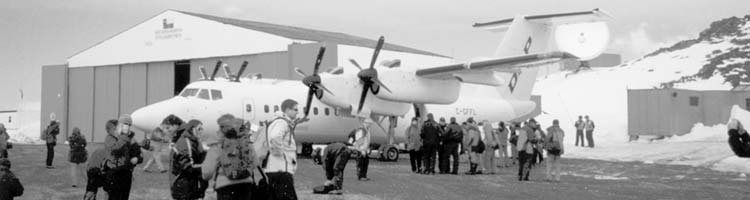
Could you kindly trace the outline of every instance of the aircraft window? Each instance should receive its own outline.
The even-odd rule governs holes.
[[[208,90],[204,89],[201,89],[199,93],[198,94],[198,98],[209,100],[210,100],[210,98]]]
[[[314,115],[318,115],[318,108],[316,107],[313,108],[313,113]]]
[[[264,112],[267,113],[269,112],[269,107],[270,106],[266,105],[264,107]]]
[[[324,113],[327,117],[330,113],[329,108],[325,108],[324,111]]]
[[[213,90],[212,88],[211,93],[211,95],[214,101],[215,100],[221,100],[223,98],[222,93],[222,91],[218,90]]]
[[[195,88],[188,88],[184,90],[183,91],[180,95],[180,96],[184,97],[188,97],[195,96],[198,92],[199,90]]]
[[[247,104],[246,107],[246,112],[248,112],[248,113],[252,111],[252,106],[249,104]]]
[[[274,112],[275,112],[279,111],[279,107],[280,106],[276,105],[274,107]]]

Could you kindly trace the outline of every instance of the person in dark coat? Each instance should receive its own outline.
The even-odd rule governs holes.
[[[323,191],[314,191],[325,194],[342,194],[344,170],[349,159],[353,157],[355,158],[359,156],[360,151],[342,143],[334,143],[327,145],[325,149],[321,151],[317,151],[316,157],[322,157],[322,164],[325,171],[326,181],[323,186]]]
[[[18,178],[10,171],[11,166],[11,162],[6,158],[0,158],[0,200],[12,200],[16,197],[23,195],[24,189]]]
[[[132,184],[134,167],[143,162],[140,146],[132,140],[135,134],[130,128],[132,124],[132,118],[127,114],[121,116],[118,120],[114,134],[108,135],[105,139],[105,147],[107,151],[104,167],[105,177],[104,189],[108,194],[110,200],[128,200]]]
[[[109,154],[106,147],[102,147],[97,149],[92,152],[88,160],[86,167],[86,173],[87,179],[86,192],[84,196],[84,200],[95,200],[99,189],[103,187],[106,180],[104,169],[105,162]],[[113,135],[117,125],[117,120],[113,119],[109,120],[105,123],[105,128],[106,134],[109,138],[109,135]],[[105,199],[109,199],[107,193],[105,192]]]
[[[8,158],[9,141],[10,137],[5,128],[4,124],[0,123],[0,158]]]
[[[57,138],[56,138],[59,133],[60,129],[59,128],[60,123],[53,118],[50,123],[47,127],[44,132],[44,140],[46,141],[47,149],[46,167],[49,169],[53,169],[54,168],[53,164],[54,154],[54,148],[56,145]]]
[[[69,158],[71,165],[71,175],[72,187],[77,187],[79,180],[83,173],[84,168],[84,164],[87,160],[88,157],[86,148],[87,144],[85,137],[80,133],[80,129],[78,127],[74,127],[71,136],[67,139],[70,147]]]
[[[445,174],[450,173],[450,169],[448,166],[448,157],[445,145],[446,141],[446,138],[442,134],[439,139],[439,142],[437,152],[437,165],[439,174]],[[438,119],[438,124],[442,132],[445,133],[448,125],[444,117],[440,117],[439,121]]]
[[[731,119],[727,124],[728,133],[729,137],[728,139],[728,143],[733,152],[739,157],[746,158],[750,157],[750,136],[739,121],[735,119]]]
[[[426,116],[429,118],[425,121],[420,135],[423,140],[423,147],[424,165],[425,169],[423,173],[426,174],[435,174],[435,159],[439,143],[439,139],[442,134],[442,131],[438,123],[434,120],[434,116],[430,113]]]
[[[172,153],[171,176],[171,187],[170,187],[172,198],[179,200],[191,200],[203,198],[208,185],[207,181],[202,178],[201,167],[205,157],[206,151],[202,146],[198,139],[202,134],[202,123],[197,120],[191,120],[178,129],[180,137],[175,144],[175,149]]]
[[[444,167],[446,173],[458,174],[459,155],[459,151],[458,149],[463,140],[463,130],[461,126],[456,122],[456,117],[451,117],[450,122],[445,129],[445,133],[443,137],[443,143],[445,159],[441,163]],[[453,165],[451,167],[450,163],[451,157],[453,161]]]

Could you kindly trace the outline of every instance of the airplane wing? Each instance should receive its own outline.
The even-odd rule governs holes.
[[[532,22],[550,25],[559,25],[572,23],[593,22],[605,21],[611,19],[611,16],[605,12],[597,8],[590,11],[577,12],[563,13],[542,15],[522,16],[526,20]],[[472,27],[486,29],[491,31],[495,31],[499,32],[507,30],[512,22],[513,22],[514,18],[506,19],[482,23],[475,23]]]
[[[566,59],[575,58],[573,55],[563,52],[551,52],[547,53],[531,54],[526,55],[497,58],[488,60],[434,67],[417,70],[415,75],[422,77],[434,79],[457,79],[463,82],[470,83],[497,86],[501,85],[503,81],[494,76],[494,72],[517,72],[518,68],[539,66],[556,62]]]

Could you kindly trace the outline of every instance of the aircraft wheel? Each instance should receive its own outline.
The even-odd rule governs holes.
[[[397,161],[399,156],[399,152],[397,148],[393,146],[388,146],[390,147],[387,147],[383,155],[385,161]]]
[[[312,152],[313,152],[313,148],[312,144],[303,144],[302,147],[301,156],[303,156],[307,157],[311,156]]]

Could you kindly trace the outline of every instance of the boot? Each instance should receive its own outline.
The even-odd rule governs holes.
[[[468,171],[464,174],[470,175],[474,175],[475,173],[476,168],[476,164],[472,163],[470,163],[470,167],[469,171]]]

